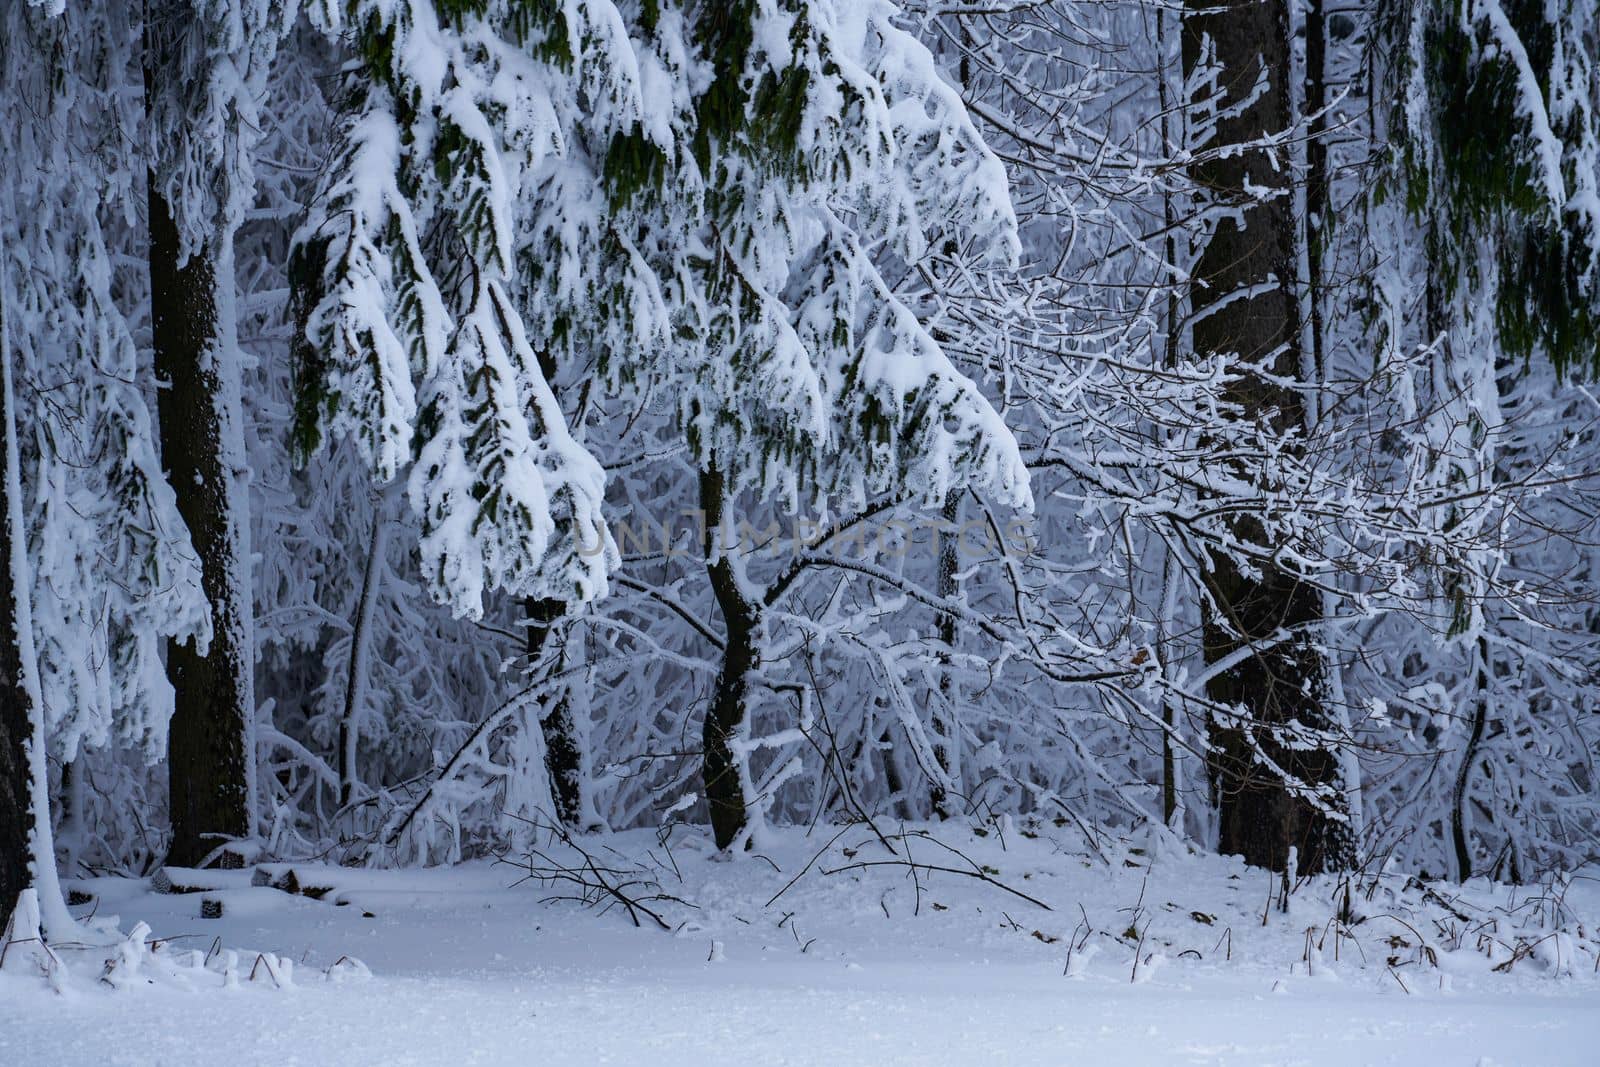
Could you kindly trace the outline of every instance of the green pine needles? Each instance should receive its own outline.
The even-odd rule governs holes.
[[[1407,45],[1395,70],[1405,84],[1396,108],[1409,210],[1434,222],[1429,256],[1448,295],[1492,288],[1498,342],[1505,352],[1524,359],[1538,353],[1561,369],[1600,372],[1600,200],[1596,194],[1600,123],[1593,104],[1597,73],[1594,5],[1588,0],[1402,0],[1388,8],[1388,31]]]

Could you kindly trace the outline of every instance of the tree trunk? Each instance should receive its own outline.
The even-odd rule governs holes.
[[[360,718],[370,684],[370,669],[373,622],[386,566],[388,524],[387,493],[376,494],[373,524],[348,659],[347,689],[339,729],[339,808],[346,809],[353,803],[358,779],[357,767],[360,733]]]
[[[541,710],[540,720],[545,744],[545,759],[557,818],[566,826],[577,828],[582,816],[582,753],[570,701],[563,686],[560,692],[546,699],[554,702]],[[530,672],[538,668],[553,627],[567,615],[567,605],[563,600],[552,598],[530,598],[526,603],[529,624],[527,634],[527,654]],[[554,669],[560,669],[559,659]]]
[[[700,501],[706,524],[704,546],[709,578],[724,619],[726,634],[724,655],[704,721],[702,777],[715,841],[719,849],[728,849],[747,821],[738,757],[733,753],[731,742],[742,731],[748,710],[748,673],[760,664],[755,638],[761,609],[744,595],[733,555],[734,547],[723,538],[726,485],[720,472],[708,471],[700,475]]]
[[[556,818],[564,825],[578,830],[582,817],[583,749],[579,741],[577,725],[567,688],[563,685],[559,692],[541,700],[539,720],[545,747],[545,760]],[[538,669],[553,628],[567,616],[568,603],[556,598],[530,598],[525,603],[528,620],[526,650],[530,674]],[[541,348],[537,355],[542,374],[553,391],[557,388],[559,368],[551,349]],[[552,670],[560,670],[559,658]]]
[[[1454,786],[1451,816],[1451,832],[1457,867],[1457,881],[1464,882],[1472,877],[1471,852],[1466,832],[1468,795],[1473,771],[1486,727],[1491,699],[1491,665],[1489,645],[1486,638],[1480,636],[1477,643],[1477,687],[1478,693],[1469,734]]]
[[[31,802],[30,751],[33,740],[33,723],[23,679],[15,606],[15,590],[9,563],[13,547],[10,524],[3,519],[10,514],[7,479],[0,479],[0,930],[4,929],[20,893],[32,884],[29,867],[32,813]],[[14,416],[5,402],[10,398],[0,395],[0,426],[10,426]],[[11,360],[9,344],[0,342],[0,359]],[[4,307],[0,305],[0,337],[5,336]]]
[[[1182,833],[1183,812],[1180,806],[1179,770],[1173,737],[1177,728],[1177,711],[1171,694],[1162,697],[1162,808],[1164,825],[1175,832]],[[1159,54],[1158,79],[1158,102],[1162,116],[1163,152],[1175,156],[1185,137],[1181,110],[1171,107],[1169,12],[1163,6],[1156,11]],[[1156,656],[1164,676],[1171,678],[1173,647],[1169,631],[1177,616],[1177,564],[1170,546],[1162,545],[1163,567],[1160,604],[1157,613]],[[1171,366],[1178,358],[1182,335],[1180,289],[1170,286],[1165,303],[1164,343],[1160,358],[1162,366]],[[1164,252],[1167,263],[1178,264],[1178,228],[1172,191],[1163,191]],[[1163,447],[1165,431],[1159,426],[1151,425],[1152,442],[1159,448]]]
[[[1324,380],[1327,373],[1324,345],[1324,306],[1323,259],[1329,225],[1329,193],[1330,181],[1325,110],[1327,103],[1327,18],[1324,0],[1308,0],[1305,12],[1305,70],[1303,108],[1307,123],[1304,233],[1307,257],[1307,310],[1310,319],[1308,333],[1311,351],[1305,354],[1319,381]]]
[[[224,318],[219,309],[217,256],[210,245],[183,260],[179,230],[153,175],[149,187],[149,262],[162,460],[201,564],[203,587],[210,605],[212,636],[205,654],[188,644],[169,642],[167,668],[175,697],[168,752],[172,833],[168,863],[193,866],[227,839],[251,837],[254,754],[251,742],[253,652],[249,640],[250,599],[243,472],[233,469],[229,436],[240,432],[240,397],[227,383],[233,338],[224,335]],[[220,284],[233,284],[225,273]]]
[[[67,910],[60,886],[52,833],[45,731],[32,619],[30,566],[27,558],[12,359],[3,303],[9,280],[0,259],[0,456],[4,456],[0,479],[0,930],[4,929],[23,889],[35,889],[37,910],[44,936],[59,940],[76,936],[78,929]]]
[[[1291,847],[1297,850],[1299,870],[1309,872],[1342,867],[1350,861],[1350,843],[1342,820],[1331,817],[1263,763],[1258,752],[1307,786],[1333,786],[1323,805],[1342,806],[1336,753],[1284,743],[1273,728],[1288,726],[1326,730],[1327,666],[1320,651],[1306,635],[1269,645],[1269,639],[1281,629],[1308,631],[1322,616],[1321,593],[1284,567],[1264,567],[1259,576],[1247,574],[1219,552],[1205,583],[1218,615],[1205,621],[1203,640],[1207,661],[1213,663],[1246,647],[1258,649],[1212,679],[1207,692],[1213,701],[1243,709],[1243,722],[1209,723],[1213,752],[1209,761],[1220,816],[1219,852],[1241,855],[1250,863],[1284,871]],[[1231,353],[1244,362],[1268,361],[1268,370],[1279,380],[1294,380],[1302,374],[1295,221],[1283,159],[1276,167],[1263,149],[1250,148],[1195,163],[1190,175],[1215,198],[1237,206],[1238,215],[1220,216],[1195,268],[1193,345],[1199,353]],[[1290,126],[1288,9],[1286,0],[1186,0],[1182,54],[1186,77],[1200,68],[1205,38],[1214,46],[1223,105],[1236,107],[1251,96],[1264,67],[1267,86],[1250,105],[1218,121],[1213,146],[1244,144]],[[1279,430],[1303,425],[1304,409],[1297,390],[1245,374],[1232,386],[1230,399],[1248,413],[1269,412]],[[1261,543],[1265,533],[1258,522],[1249,518],[1236,521],[1235,534],[1246,543]],[[1248,190],[1275,189],[1280,195],[1262,200]]]
[[[959,713],[956,706],[957,694],[952,671],[953,655],[959,634],[956,616],[943,612],[938,618],[937,629],[942,648],[940,652],[939,697],[930,716],[932,747],[937,777],[930,783],[929,798],[933,817],[944,820],[954,817],[960,811],[950,795],[947,783],[959,788],[957,755],[960,742]],[[960,490],[952,489],[946,492],[941,513],[943,523],[937,567],[936,594],[942,600],[949,601],[958,595]],[[964,19],[960,24],[961,55],[958,64],[958,83],[964,93],[970,89],[970,61],[968,52],[973,42]],[[887,754],[884,760],[886,771],[893,765]],[[899,791],[891,788],[891,795]]]
[[[940,653],[939,698],[930,717],[933,737],[932,748],[938,775],[931,784],[930,799],[934,817],[943,820],[954,816],[959,812],[946,787],[946,781],[954,781],[953,766],[955,762],[952,748],[959,743],[959,724],[956,704],[957,694],[952,673],[953,654],[959,634],[956,616],[942,612],[938,619],[938,634],[942,647]],[[943,526],[938,561],[936,594],[941,600],[950,601],[958,595],[960,491],[951,489],[945,496],[942,513]]]
[[[54,843],[63,868],[69,872],[77,871],[83,856],[86,828],[86,762],[82,746],[74,760],[62,763],[59,799],[59,813]]]
[[[1167,693],[1161,700],[1162,732],[1162,802],[1163,824],[1176,833],[1183,834],[1184,812],[1181,793],[1180,774],[1174,737],[1178,727],[1177,710],[1173,696]],[[1168,628],[1177,614],[1178,600],[1178,565],[1170,548],[1163,546],[1163,576],[1157,622],[1157,660],[1163,673],[1170,677],[1173,670],[1173,643]]]

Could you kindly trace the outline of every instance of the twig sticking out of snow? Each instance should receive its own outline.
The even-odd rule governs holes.
[[[882,860],[880,861],[859,861],[834,868],[825,868],[820,872],[825,875],[831,875],[851,870],[881,867],[893,867],[916,868],[924,871],[954,874],[981,880],[1048,911],[1053,910],[1050,905],[1037,898],[1011,887],[982,871],[971,871],[958,868],[904,860]]]

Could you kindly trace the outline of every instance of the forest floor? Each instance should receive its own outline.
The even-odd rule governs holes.
[[[974,831],[956,826],[826,829],[779,831],[760,855],[718,859],[700,829],[581,838],[582,850],[552,841],[542,855],[424,870],[380,871],[298,864],[232,872],[171,872],[183,893],[157,893],[149,880],[102,878],[70,884],[95,899],[72,910],[127,935],[142,921],[153,931],[113,950],[60,946],[55,992],[32,955],[14,949],[0,976],[0,1065],[223,1063],[268,1065],[529,1064],[1263,1064],[1548,1065],[1600,1063],[1600,882],[1584,878],[1532,887],[1423,885],[1396,873],[1354,882],[1349,926],[1338,924],[1344,889],[1329,879],[1298,885],[1281,911],[1271,875],[1155,837],[1088,845],[1069,828],[1001,822]],[[659,915],[666,928],[621,903],[599,880]],[[119,959],[109,983],[98,980],[108,955]]]

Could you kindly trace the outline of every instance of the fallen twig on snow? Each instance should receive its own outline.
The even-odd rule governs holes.
[[[877,861],[859,861],[836,868],[823,868],[821,874],[830,875],[852,870],[880,867],[914,867],[924,871],[954,874],[977,879],[993,885],[1002,890],[1048,911],[1052,911],[1051,906],[1039,899],[1005,884],[982,871],[971,871],[958,868],[904,860],[879,860]]]

